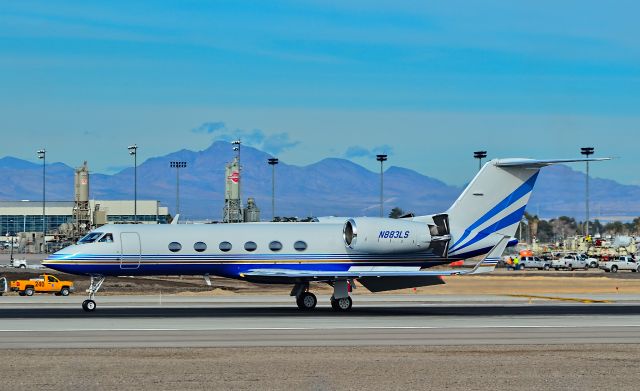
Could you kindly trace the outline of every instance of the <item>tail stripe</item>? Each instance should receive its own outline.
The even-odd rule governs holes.
[[[507,208],[532,191],[538,176],[538,171],[530,177],[530,178],[493,208],[466,229],[461,237],[455,242],[450,251],[455,251],[461,248],[455,248],[471,234],[473,230],[477,228]]]
[[[510,214],[502,219],[479,232],[474,238],[470,240],[465,244],[451,251],[458,251],[476,243],[481,240],[503,228],[505,228],[517,223],[521,220],[526,208],[526,204],[520,208]]]

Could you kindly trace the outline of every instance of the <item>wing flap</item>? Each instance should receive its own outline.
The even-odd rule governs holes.
[[[510,239],[508,236],[503,236],[487,255],[472,269],[421,270],[415,267],[393,267],[389,266],[381,267],[352,267],[346,271],[307,270],[285,269],[266,268],[262,269],[253,269],[241,274],[241,277],[249,277],[265,279],[274,279],[278,280],[289,279],[298,279],[328,281],[328,280],[373,278],[394,277],[438,277],[471,274],[480,274],[492,272],[495,268]]]

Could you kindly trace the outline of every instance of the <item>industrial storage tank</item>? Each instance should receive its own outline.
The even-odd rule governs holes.
[[[247,202],[247,206],[244,210],[244,221],[247,222],[259,222],[260,220],[260,210],[257,206],[254,198],[248,198]]]
[[[75,170],[74,182],[75,186],[75,202],[89,202],[89,172],[86,160],[83,165]]]

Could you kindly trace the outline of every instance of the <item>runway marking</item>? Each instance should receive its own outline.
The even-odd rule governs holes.
[[[577,298],[568,298],[564,297],[546,296],[535,295],[513,294],[509,294],[505,296],[513,297],[517,297],[533,299],[541,299],[550,300],[563,301],[578,302],[587,304],[592,303],[614,303],[614,301],[608,300],[587,299]]]
[[[522,329],[526,328],[543,329],[570,329],[610,327],[633,328],[639,328],[640,324],[631,324],[629,325],[591,325],[587,326],[575,325],[498,325],[494,326],[490,325],[445,327],[441,326],[366,326],[360,327],[356,326],[302,327],[277,327],[213,328],[196,328],[192,329],[186,328],[122,328],[112,329],[108,328],[66,329],[31,329],[27,330],[23,329],[18,330],[4,329],[0,329],[1,333],[17,332],[21,333],[40,332],[83,332],[87,331],[104,332],[122,332],[141,331],[145,332],[194,331],[307,331],[330,330],[449,330],[472,329]]]

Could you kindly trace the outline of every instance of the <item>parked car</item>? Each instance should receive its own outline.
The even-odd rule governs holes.
[[[561,258],[552,261],[552,267],[556,270],[564,269],[568,270],[579,269],[589,269],[589,264],[586,257],[583,258],[579,255],[573,254],[575,255],[565,255]]]
[[[630,256],[620,256],[617,258],[612,260],[600,262],[599,268],[607,272],[611,272],[615,273],[619,270],[628,270],[634,272],[640,271],[640,264],[634,257]]]
[[[549,270],[551,266],[551,261],[540,258],[533,256],[529,256],[521,258],[520,265],[522,269],[532,268],[533,269],[545,270]]]

